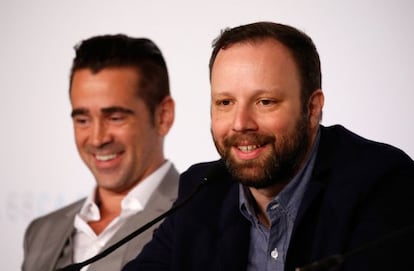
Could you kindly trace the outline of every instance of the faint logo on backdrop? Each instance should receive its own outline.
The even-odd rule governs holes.
[[[82,192],[71,194],[66,192],[58,193],[50,191],[39,191],[18,190],[14,191],[2,191],[7,193],[3,194],[0,215],[0,221],[2,224],[11,223],[14,225],[20,224],[25,225],[36,217],[46,214],[85,196]]]

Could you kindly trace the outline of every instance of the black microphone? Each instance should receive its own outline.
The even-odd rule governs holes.
[[[408,226],[392,232],[386,235],[381,238],[374,240],[343,254],[337,254],[324,258],[320,260],[299,268],[296,268],[295,271],[319,271],[330,270],[335,267],[337,267],[343,263],[346,259],[354,255],[374,248],[381,244],[385,243],[389,241],[392,241],[396,239],[414,231],[414,225],[410,225]]]
[[[185,198],[181,201],[175,204],[168,210],[136,230],[114,244],[96,255],[84,261],[68,265],[62,268],[57,269],[54,271],[80,271],[82,267],[86,266],[99,260],[103,258],[134,238],[142,233],[161,220],[173,213],[184,206],[200,191],[202,187],[216,178],[220,175],[225,166],[221,161],[216,165],[211,167],[206,175],[191,193]]]

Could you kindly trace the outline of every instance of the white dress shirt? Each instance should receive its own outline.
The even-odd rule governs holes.
[[[80,262],[96,255],[105,245],[111,238],[121,227],[125,222],[127,218],[138,213],[144,209],[151,196],[162,180],[171,166],[171,162],[166,161],[163,165],[150,175],[143,180],[130,191],[121,202],[121,214],[110,222],[110,223],[98,236],[87,223],[90,221],[100,221],[100,212],[95,200],[96,187],[87,198],[79,213],[75,216],[74,225],[76,232],[74,238],[74,253],[73,251],[74,262]],[[86,266],[81,269],[81,271],[85,271],[90,266]]]

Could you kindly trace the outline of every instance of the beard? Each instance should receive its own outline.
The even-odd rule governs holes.
[[[217,139],[213,137],[215,146],[221,157],[225,162],[228,169],[234,180],[246,186],[258,189],[266,188],[281,183],[287,183],[297,173],[305,158],[310,144],[310,132],[307,114],[302,114],[295,127],[292,133],[277,136],[262,134],[250,131],[238,133],[225,138],[220,145]],[[232,147],[237,146],[239,142],[247,142],[252,145],[262,146],[266,144],[271,146],[270,150],[265,153],[262,153],[261,157],[255,159],[243,161],[238,161],[231,153]]]

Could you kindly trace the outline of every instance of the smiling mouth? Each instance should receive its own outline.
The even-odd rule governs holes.
[[[240,151],[248,153],[249,152],[251,152],[261,147],[260,145],[245,145],[243,146],[237,146],[237,147]]]
[[[117,154],[112,154],[100,155],[96,154],[95,157],[98,161],[108,161],[114,159],[119,155]]]

